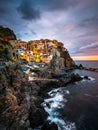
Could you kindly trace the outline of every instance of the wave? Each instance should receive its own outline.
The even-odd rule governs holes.
[[[62,109],[67,101],[68,100],[64,98],[63,95],[64,94],[70,94],[70,92],[71,91],[67,90],[64,91],[62,87],[62,89],[60,88],[56,89],[54,89],[47,93],[51,96],[51,98],[45,99],[44,100],[43,105],[45,110],[49,115],[47,120],[49,120],[51,122],[55,122],[58,126],[58,130],[74,130],[72,129],[76,130],[75,123],[69,122],[66,121],[66,123],[62,118],[61,120],[61,116],[59,112],[59,109]]]

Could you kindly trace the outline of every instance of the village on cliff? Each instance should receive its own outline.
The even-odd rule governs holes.
[[[3,57],[3,60],[9,59],[11,60],[10,61],[15,62],[20,61],[21,63],[25,62],[28,64],[22,69],[26,72],[28,69],[32,69],[34,71],[35,69],[39,69],[44,68],[47,66],[51,68],[49,69],[57,70],[64,69],[68,67],[72,67],[74,65],[74,61],[71,58],[66,48],[65,48],[63,43],[59,42],[56,40],[43,39],[39,40],[32,40],[28,42],[23,41],[21,40],[17,40],[15,35],[12,30],[11,30],[8,28],[3,28],[1,25],[0,30],[0,59],[2,60]],[[7,60],[8,62],[9,60]]]

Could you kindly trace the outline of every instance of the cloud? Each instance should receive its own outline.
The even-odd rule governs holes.
[[[40,18],[40,11],[34,7],[34,6],[31,0],[27,1],[28,0],[23,0],[19,7],[18,6],[17,11],[21,14],[23,19],[28,20],[35,20]]]
[[[0,0],[0,24],[2,25],[6,25],[7,27],[11,27],[12,29],[12,26],[16,26],[14,25],[19,23],[16,21],[19,21],[19,18],[17,14],[18,14],[16,10],[16,8],[18,5],[18,3],[19,5],[21,0],[16,0],[18,1],[14,0]]]
[[[17,0],[18,1],[14,0],[0,0],[0,15],[3,14],[1,15],[7,14],[12,11],[12,8],[14,8],[14,5],[18,5],[16,4],[20,2]]]
[[[65,46],[72,55],[83,55],[92,53],[93,54],[98,53],[98,48],[97,44],[98,38],[98,9],[97,4],[98,6],[98,0],[81,0],[83,1],[75,0],[0,0],[0,24],[5,25],[10,28],[14,30],[18,38],[28,41],[31,40],[44,38],[55,39],[64,43]]]
[[[70,8],[76,7],[79,3],[79,0],[73,0],[75,1],[71,0],[38,0],[34,1],[35,3],[35,5],[39,5],[37,6],[41,8],[40,9],[48,11],[53,11],[60,10],[58,11],[62,10],[66,10]]]
[[[98,47],[98,42],[94,42],[94,43],[89,44],[81,47],[80,50],[87,49],[92,49]]]
[[[24,33],[24,35],[29,35],[27,36],[32,35],[33,36],[34,35],[35,37],[36,33],[36,32],[31,30],[29,31]]]
[[[7,4],[8,4],[8,1],[7,0],[3,1],[5,0],[0,0],[0,16],[5,14],[5,13],[9,12]]]
[[[88,18],[82,20],[79,24],[80,27],[97,27],[98,25],[98,15]]]

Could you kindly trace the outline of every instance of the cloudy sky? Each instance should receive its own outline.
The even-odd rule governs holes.
[[[45,38],[51,39],[55,39],[59,41],[64,43],[65,46],[73,57],[78,56],[91,56],[98,57],[98,0],[0,0],[0,25],[2,25],[6,27],[10,27],[15,33],[17,37],[17,39],[20,39],[26,41]]]

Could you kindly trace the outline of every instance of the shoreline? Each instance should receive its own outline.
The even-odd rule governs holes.
[[[32,130],[37,127],[43,125],[41,126],[45,125],[48,114],[47,113],[41,105],[41,104],[46,96],[47,98],[47,94],[46,92],[54,88],[58,88],[66,86],[66,85],[76,81],[80,81],[82,79],[79,74],[72,74],[68,75],[60,73],[54,73],[51,78],[43,78],[28,80],[28,75],[23,72],[20,65],[14,64],[14,66],[4,67],[6,68],[1,68],[1,74],[0,72],[1,78],[1,85],[0,89],[2,93],[2,94],[0,97],[0,107],[1,107],[0,111],[1,117],[0,121],[0,125],[5,126],[6,128],[22,130]],[[49,122],[46,124],[49,125]]]
[[[97,72],[98,72],[98,68],[93,68],[89,67],[91,68],[85,67],[81,64],[78,66],[76,66],[77,69],[90,71]]]

